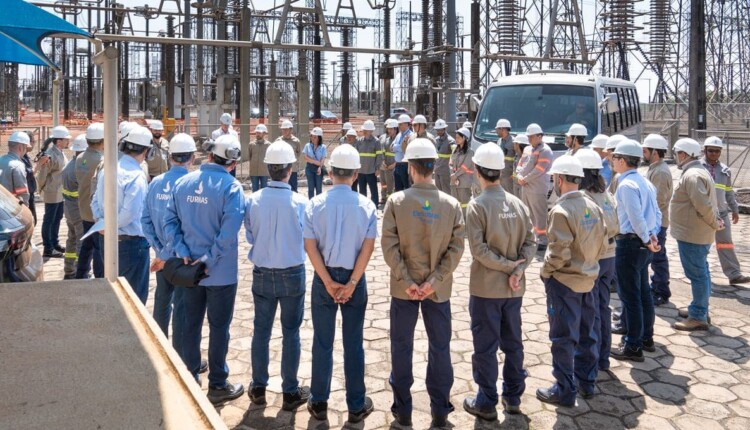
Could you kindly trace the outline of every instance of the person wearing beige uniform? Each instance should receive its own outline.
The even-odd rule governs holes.
[[[450,400],[450,391],[453,384],[453,370],[451,362],[450,341],[452,335],[450,299],[454,272],[464,251],[464,223],[460,205],[456,199],[438,190],[431,179],[438,154],[433,143],[426,139],[416,139],[410,143],[405,154],[409,172],[414,182],[410,189],[394,193],[387,201],[383,217],[381,244],[384,258],[390,269],[390,289],[392,297],[390,312],[391,359],[392,369],[390,380],[394,398],[391,411],[401,426],[411,426],[412,398],[410,390],[414,380],[412,370],[415,326],[421,309],[429,341],[429,347],[426,383],[433,418],[432,427],[446,426],[448,414],[454,410]]]
[[[455,139],[447,133],[447,124],[443,119],[438,119],[435,123],[434,127],[437,133],[436,142],[438,157],[435,168],[435,181],[436,185],[440,191],[450,194],[450,159],[454,148],[456,144]]]
[[[513,184],[514,168],[513,164],[516,154],[513,138],[510,134],[511,128],[511,123],[506,119],[502,118],[497,121],[495,130],[498,137],[497,144],[501,149],[503,153],[504,166],[501,182],[503,189],[510,193],[514,193]]]
[[[472,188],[475,184],[474,165],[472,160],[473,152],[470,148],[470,131],[464,127],[456,131],[456,146],[450,159],[449,164],[451,187],[451,195],[458,200],[464,213],[472,196]]]
[[[547,199],[549,188],[549,176],[548,172],[553,158],[553,154],[549,146],[543,142],[543,131],[539,125],[532,123],[527,128],[526,132],[532,152],[523,169],[517,175],[517,180],[522,189],[522,201],[529,207],[534,227],[534,231],[539,251],[545,250],[547,246]]]
[[[378,179],[379,171],[378,167],[383,164],[383,154],[380,143],[377,138],[373,136],[375,126],[372,120],[366,120],[362,126],[362,130],[363,136],[357,140],[354,144],[355,149],[359,152],[361,167],[358,175],[357,182],[359,193],[366,196],[369,187],[370,197],[376,207],[379,203]]]
[[[380,139],[384,154],[383,163],[381,167],[381,202],[384,205],[388,198],[394,191],[395,180],[394,179],[394,170],[396,165],[395,156],[393,149],[393,143],[398,133],[398,122],[392,118],[385,121],[385,132]]]
[[[249,145],[249,154],[248,158],[249,164],[249,174],[251,181],[252,191],[255,192],[266,187],[268,179],[268,172],[267,167],[264,163],[265,156],[268,148],[271,144],[266,138],[268,132],[267,127],[263,124],[258,124],[255,128],[256,140]]]
[[[436,146],[436,141],[433,135],[426,131],[428,123],[424,115],[416,115],[412,121],[412,125],[413,131],[410,135],[406,146],[413,141],[418,138],[425,138],[431,141]],[[401,148],[405,150],[407,148]]]
[[[502,403],[506,412],[513,414],[520,413],[521,396],[525,390],[526,371],[523,366],[524,358],[521,325],[521,309],[526,280],[523,273],[534,257],[536,250],[528,208],[517,198],[503,188],[501,182],[505,172],[504,152],[498,145],[483,144],[477,150],[473,159],[482,193],[469,203],[467,210],[466,229],[473,258],[470,275],[470,295],[469,307],[474,348],[472,359],[474,379],[479,388],[476,396],[466,397],[463,406],[466,411],[485,420],[494,421],[497,417],[498,348],[504,353]]]
[[[152,142],[154,150],[152,158],[147,160],[149,181],[155,177],[164,173],[169,170],[169,142],[163,137],[164,127],[162,121],[156,120],[149,121],[148,127],[152,133],[153,138]]]
[[[530,149],[528,138],[525,133],[519,133],[513,138],[513,142],[516,154],[513,163],[513,172],[512,176],[513,182],[513,194],[522,199],[522,188],[518,182],[517,178],[519,172],[523,171],[531,155],[531,147]]]
[[[52,129],[51,136],[51,144],[46,150],[42,149],[42,153],[49,157],[48,161],[40,166],[36,177],[39,191],[45,205],[45,211],[42,224],[42,234],[44,250],[43,257],[63,257],[64,248],[59,244],[59,230],[64,211],[62,187],[63,183],[62,172],[67,163],[67,158],[62,151],[68,148],[71,136],[67,128],[63,126],[57,126]]]
[[[300,165],[300,159],[302,151],[302,146],[300,140],[292,134],[293,125],[291,121],[287,120],[282,122],[281,129],[282,135],[275,140],[282,140],[291,145],[297,159],[297,162],[293,163],[291,176],[289,182],[293,192],[297,193],[298,187],[298,173]]]

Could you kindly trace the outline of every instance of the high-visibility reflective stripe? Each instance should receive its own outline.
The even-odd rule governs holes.
[[[514,157],[507,156],[503,158],[505,159],[503,160],[508,161],[513,161],[514,159]]]
[[[451,154],[438,154],[439,159],[440,158],[444,158],[449,159],[451,156]]]
[[[512,176],[512,178],[517,178],[517,174],[513,173]]]
[[[394,157],[395,155],[395,153],[391,152],[386,152],[384,153],[387,157],[388,156]]]
[[[62,190],[62,194],[69,197],[78,198],[79,196],[79,192],[77,191],[70,191],[63,188]]]
[[[468,203],[461,203],[461,208],[466,208],[468,205]]]
[[[537,234],[542,235],[546,235],[546,230],[533,227],[534,232]]]
[[[546,172],[544,167],[540,166],[536,166],[535,169],[540,171],[544,173]]]
[[[358,154],[362,157],[376,157],[378,153],[360,153]]]
[[[16,188],[13,193],[15,195],[26,193],[28,193],[28,188]]]
[[[732,243],[717,243],[716,246],[717,249],[734,249],[734,244]]]
[[[78,257],[76,252],[68,252],[64,253],[64,258],[67,259],[77,259],[77,257]]]
[[[466,165],[462,164],[461,167],[466,173],[468,173],[473,174],[474,172],[474,171],[467,168]]]
[[[550,159],[544,158],[539,158],[538,157],[537,162],[545,162],[549,163],[550,161]]]
[[[716,183],[718,184],[715,184],[715,188],[723,190],[727,192],[731,191],[734,189],[730,186],[729,186],[721,184]]]

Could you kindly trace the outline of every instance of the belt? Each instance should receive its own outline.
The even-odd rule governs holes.
[[[642,242],[637,234],[633,233],[629,233],[625,234],[617,234],[615,237],[616,240],[636,240],[636,239],[640,242]]]
[[[145,239],[146,238],[142,236],[124,235],[118,235],[118,240],[121,241],[128,241]]]

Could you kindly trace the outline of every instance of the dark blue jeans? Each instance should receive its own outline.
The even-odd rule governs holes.
[[[503,370],[503,396],[510,405],[520,405],[520,399],[525,390],[525,381],[527,373],[523,366],[524,355],[522,342],[521,317],[522,298],[494,299],[470,296],[469,308],[474,349],[472,357],[473,379],[479,387],[477,395],[477,406],[483,409],[492,408],[498,403],[497,383],[498,377],[498,347],[505,355]]]
[[[371,199],[375,205],[376,208],[380,203],[379,199],[378,182],[376,175],[374,174],[359,174],[357,179],[358,185],[359,193],[367,197],[367,189],[369,186],[370,195]]]
[[[623,320],[626,330],[626,334],[623,339],[628,346],[635,348],[641,348],[644,340],[652,339],[655,316],[653,297],[650,290],[648,275],[648,267],[653,257],[653,253],[645,247],[639,238],[631,238],[627,239],[617,240],[615,265],[618,281],[618,294],[623,304]]]
[[[296,172],[292,172],[290,177],[289,184],[292,190],[295,194],[298,190],[298,173]]]
[[[578,387],[587,392],[593,392],[596,381],[599,349],[595,326],[596,302],[593,293],[577,293],[553,278],[544,279],[547,300],[549,324],[549,336],[552,343],[551,350],[552,355],[553,375],[556,380],[556,386],[562,404],[574,404]]]
[[[299,386],[297,377],[301,351],[299,329],[303,321],[305,294],[305,270],[304,265],[294,267],[281,269],[260,268],[256,266],[253,270],[253,281],[252,286],[255,314],[251,348],[252,368],[252,387],[267,387],[269,378],[269,344],[275,319],[277,306],[281,308],[282,348],[281,366],[282,388],[283,393],[295,393]]]
[[[93,259],[93,270],[95,278],[104,278],[103,253],[101,246],[100,234],[95,233],[82,241],[77,263],[76,274],[76,279],[85,279],[89,277],[92,261]],[[94,224],[94,222],[82,221],[85,235],[88,231]]]
[[[43,217],[42,230],[42,235],[44,250],[47,251],[53,251],[56,247],[60,247],[59,240],[59,230],[64,211],[64,202],[58,203],[45,203],[45,212]]]
[[[267,186],[267,182],[268,178],[267,176],[251,176],[250,179],[251,179],[252,191],[255,192]]]
[[[400,162],[395,165],[394,171],[394,187],[395,191],[399,191],[404,190],[410,188],[410,185],[408,171],[408,162]]]
[[[184,288],[179,287],[175,287],[164,278],[162,271],[156,272],[156,288],[154,298],[154,302],[153,317],[167,338],[169,338],[169,322],[171,316],[172,322],[172,344],[174,348],[182,358],[182,344],[184,320],[184,305],[183,296]]]
[[[323,175],[317,173],[318,166],[313,165],[308,163],[306,167],[306,171],[308,191],[308,198],[311,199],[315,196],[322,193]]]
[[[208,357],[209,373],[208,377],[209,387],[222,388],[226,386],[229,370],[226,361],[230,336],[229,330],[233,315],[237,284],[205,287],[200,285],[192,288],[184,288],[183,297],[185,312],[185,323],[183,333],[183,359],[189,371],[197,380],[201,362],[201,335],[204,318],[207,312],[209,323],[209,334]]]
[[[653,254],[651,266],[653,273],[651,277],[651,290],[653,294],[658,295],[666,299],[671,298],[670,283],[669,264],[667,256],[665,244],[667,235],[667,228],[662,226],[657,236],[658,243],[661,247],[660,251]]]
[[[712,287],[710,272],[707,260],[707,256],[711,245],[694,244],[682,241],[678,241],[678,248],[682,264],[686,277],[690,280],[692,295],[692,300],[688,308],[689,317],[695,319],[705,322],[707,321],[709,303]]]
[[[321,279],[315,274],[312,285],[311,298],[311,311],[314,333],[313,337],[312,356],[311,398],[312,402],[323,402],[329,399],[333,366],[333,347],[336,328],[336,315],[339,308],[341,310],[342,320],[342,338],[344,353],[344,370],[347,406],[349,411],[360,411],[364,407],[366,386],[364,382],[365,364],[363,341],[363,327],[368,298],[366,280],[366,275],[362,276],[349,301],[343,304],[336,304],[328,293]],[[351,270],[330,267],[326,269],[334,281],[343,284],[347,283],[351,275]]]
[[[124,277],[144,305],[145,305],[148,297],[149,283],[149,268],[150,264],[149,245],[145,237],[138,237],[137,239],[121,240],[118,241],[118,276]]]
[[[609,360],[611,347],[611,310],[609,306],[610,302],[610,286],[616,282],[615,257],[599,260],[599,274],[592,292],[596,301],[596,320],[595,325],[597,336],[599,340],[599,353],[598,370],[606,370],[610,368],[610,364]]]
[[[428,299],[421,301],[392,298],[390,311],[391,358],[392,370],[389,381],[393,391],[394,401],[390,410],[400,415],[406,415],[412,412],[413,407],[410,389],[413,383],[413,369],[414,329],[421,309],[428,340],[428,362],[426,374],[426,386],[430,399],[431,412],[438,416],[446,416],[455,409],[450,401],[450,393],[453,383],[453,371],[450,350],[450,340],[452,335],[450,301],[438,303]]]

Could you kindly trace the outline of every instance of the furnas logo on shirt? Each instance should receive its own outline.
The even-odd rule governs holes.
[[[516,216],[518,216],[516,212],[511,212],[510,208],[504,200],[503,203],[502,207],[503,213],[500,213],[499,216],[500,219],[513,219],[518,217]]]
[[[509,207],[505,201],[503,201],[503,212],[509,212],[510,208]]]
[[[425,200],[424,205],[423,204],[422,209],[426,211],[430,211],[431,210],[431,206],[429,201],[427,200]]]
[[[203,184],[202,180],[199,184],[198,188],[195,191],[196,194],[201,195],[203,192]]]
[[[171,190],[171,185],[168,181],[166,187],[163,188],[163,193],[157,193],[156,195],[156,199],[162,201],[169,200],[170,196],[169,194]]]
[[[167,181],[166,187],[163,188],[163,192],[165,193],[169,193],[171,189],[171,184],[168,182]]]
[[[587,220],[588,219],[591,217],[591,213],[589,209],[587,207],[584,211],[584,216]]]
[[[422,222],[428,224],[432,224],[434,220],[440,219],[441,218],[440,214],[431,213],[432,207],[429,201],[425,200],[424,204],[419,207],[423,210],[414,210],[412,213],[412,217],[418,219]]]
[[[592,215],[591,211],[587,208],[585,208],[584,213],[584,219],[581,220],[581,226],[585,228],[588,232],[592,229],[594,225],[599,223],[599,219],[595,217],[592,217]]]

